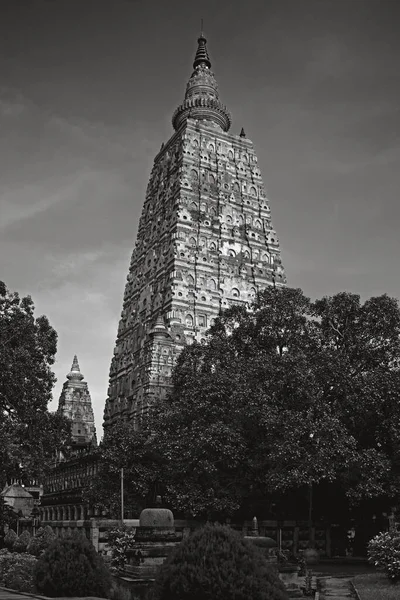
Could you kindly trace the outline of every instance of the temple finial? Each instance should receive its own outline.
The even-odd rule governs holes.
[[[240,133],[240,137],[245,138],[246,136],[243,126]]]
[[[201,18],[201,31],[200,36],[202,39],[203,35],[203,18]]]
[[[175,111],[172,118],[173,127],[177,131],[184,122],[188,119],[210,121],[214,123],[224,131],[228,131],[231,125],[231,117],[226,107],[221,102],[219,98],[218,88],[214,74],[211,70],[211,62],[208,53],[206,43],[207,41],[202,32],[198,40],[198,46],[193,65],[193,72],[187,84],[184,101]]]
[[[211,64],[208,53],[206,43],[207,41],[203,34],[203,30],[198,39],[198,46],[193,65],[194,70],[198,65],[204,65],[209,68],[211,68]]]
[[[83,380],[84,376],[81,374],[79,365],[77,357],[77,355],[74,355],[73,362],[71,368],[70,373],[67,374],[67,379],[72,380]]]

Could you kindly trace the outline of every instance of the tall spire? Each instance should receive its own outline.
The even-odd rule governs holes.
[[[96,445],[96,433],[94,420],[94,416],[91,399],[87,383],[84,381],[84,377],[80,370],[77,357],[75,354],[70,371],[66,376],[67,380],[64,384],[59,400],[59,411],[72,421],[72,441],[81,445],[91,443]]]
[[[226,107],[220,102],[217,83],[214,74],[211,70],[211,63],[206,45],[207,41],[202,31],[198,40],[198,46],[193,64],[194,70],[187,84],[184,102],[175,110],[172,120],[174,129],[178,130],[181,125],[189,118],[193,119],[210,121],[216,124],[224,131],[228,131],[231,124],[231,117]]]

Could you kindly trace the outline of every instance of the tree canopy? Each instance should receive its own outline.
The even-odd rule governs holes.
[[[354,504],[368,498],[394,498],[400,492],[400,313],[397,301],[384,295],[361,302],[360,297],[350,293],[341,293],[312,302],[298,289],[270,287],[261,292],[251,306],[235,305],[223,312],[209,331],[206,343],[188,345],[180,356],[174,371],[172,392],[142,428],[142,442],[148,457],[158,457],[149,471],[163,490],[164,500],[176,510],[196,515],[218,514],[231,515],[241,508],[264,504],[269,499],[309,487],[333,484]],[[143,471],[137,474],[138,482],[141,477],[149,484],[148,475]],[[129,458],[124,454],[125,464],[142,459]],[[114,444],[110,431],[109,444]]]
[[[57,344],[57,335],[45,315],[35,318],[33,301],[30,296],[20,298],[19,294],[10,292],[2,281],[0,283],[0,466],[0,483],[3,484],[13,478],[28,480],[40,478],[51,460],[55,457],[56,449],[68,438],[70,429],[69,422],[62,414],[49,412],[47,407],[50,400],[55,379],[51,367],[54,363]]]

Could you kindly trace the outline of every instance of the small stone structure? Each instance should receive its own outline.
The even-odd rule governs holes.
[[[270,537],[259,535],[258,522],[256,517],[253,518],[251,531],[246,536],[245,534],[244,539],[249,541],[260,549],[268,562],[277,563],[277,542]]]
[[[149,588],[153,584],[157,571],[169,554],[182,540],[182,534],[175,532],[173,513],[169,509],[158,507],[143,510],[139,518],[139,527],[136,528],[135,545],[126,552],[128,563],[118,577],[113,577],[113,600],[135,600],[139,598],[145,598]],[[162,499],[158,498],[159,504]]]
[[[17,513],[21,512],[23,517],[29,517],[34,507],[34,500],[33,496],[18,483],[16,481],[10,485],[5,487],[0,495],[4,498],[5,503],[13,509]]]
[[[175,532],[173,513],[169,509],[163,508],[149,508],[143,510],[139,519],[139,526],[136,530],[135,543],[134,547],[127,551],[128,563],[125,568],[124,573],[132,578],[141,579],[149,579],[154,580],[157,569],[164,561],[169,554],[182,539],[181,535]]]

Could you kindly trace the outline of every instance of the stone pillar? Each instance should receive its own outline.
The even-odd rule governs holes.
[[[93,519],[91,521],[90,536],[90,540],[94,547],[97,552],[99,548],[99,529],[97,520]]]
[[[78,507],[75,505],[73,508],[74,512],[73,513],[73,518],[76,522],[78,519]]]

